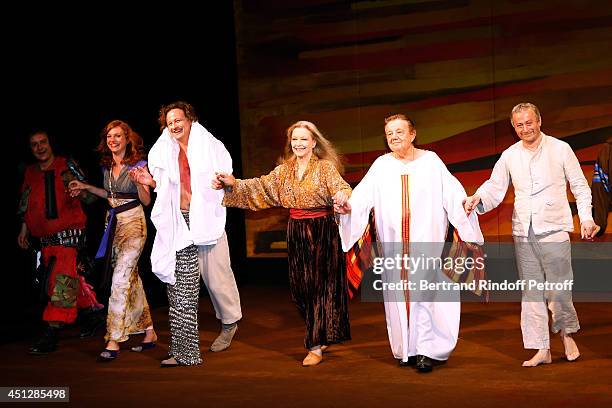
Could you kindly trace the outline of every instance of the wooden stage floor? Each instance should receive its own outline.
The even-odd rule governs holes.
[[[134,336],[123,346],[125,350],[112,363],[98,363],[95,358],[104,347],[102,329],[97,338],[79,340],[77,327],[62,332],[59,351],[43,356],[26,355],[30,339],[23,338],[1,345],[0,386],[70,386],[70,406],[141,407],[252,407],[390,407],[399,406],[412,407],[462,406],[496,408],[501,407],[607,407],[612,406],[612,303],[576,303],[582,329],[575,338],[583,355],[575,363],[563,361],[562,345],[559,336],[552,337],[553,364],[527,369],[520,364],[533,353],[523,349],[519,324],[520,305],[516,303],[463,303],[459,343],[448,363],[427,374],[419,374],[411,368],[399,367],[390,352],[386,334],[383,305],[379,303],[350,302],[352,341],[330,347],[319,366],[304,368],[300,364],[306,352],[303,348],[303,325],[289,298],[288,288],[281,286],[246,286],[241,288],[244,317],[230,350],[219,353],[205,352],[202,366],[161,369],[158,364],[166,355],[168,343],[167,307],[159,307],[152,312],[160,340],[156,348],[140,354],[129,352],[128,347],[139,343],[141,336]],[[209,299],[204,296],[200,301],[200,337],[202,350],[207,350],[219,329]]]

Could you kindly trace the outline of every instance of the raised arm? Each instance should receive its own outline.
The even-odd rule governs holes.
[[[479,214],[485,213],[497,207],[503,200],[506,194],[511,181],[510,174],[506,161],[506,155],[504,152],[496,163],[492,171],[490,178],[479,187],[474,195],[466,199],[466,203],[472,202],[472,208],[476,207],[476,212]]]
[[[322,169],[324,173],[324,178],[329,195],[332,199],[334,206],[343,207],[351,195],[352,190],[350,186],[342,177],[334,165],[330,162],[324,161]]]
[[[341,211],[339,229],[342,242],[342,248],[347,253],[362,236],[368,223],[370,212],[374,206],[374,198],[376,182],[377,167],[375,162],[358,185],[353,190],[350,198],[344,206],[338,206]]]
[[[88,192],[102,198],[107,198],[108,194],[104,189],[97,187],[87,183],[76,180],[69,181],[68,188],[71,196],[76,197],[80,195],[85,192]]]
[[[466,214],[463,205],[466,199],[466,194],[464,189],[460,182],[450,173],[444,164],[440,161],[439,165],[441,174],[442,186],[442,194],[443,206],[447,214],[449,222],[456,228],[459,235],[463,241],[470,242],[482,243],[484,239],[478,222],[478,218],[475,213]]]
[[[151,202],[151,198],[150,189],[151,184],[155,185],[155,181],[153,179],[150,175],[147,165],[135,167],[129,170],[128,174],[133,183],[136,185],[139,198],[140,202],[147,207]]]
[[[224,185],[229,186],[229,181],[233,182],[232,189],[226,189],[222,205],[229,207],[235,207],[253,210],[258,210],[281,206],[280,197],[279,199],[281,165],[276,167],[273,171],[266,175],[260,177],[248,179],[236,179],[232,176],[225,173],[217,173],[217,181],[223,180]],[[213,179],[213,189],[215,184]]]

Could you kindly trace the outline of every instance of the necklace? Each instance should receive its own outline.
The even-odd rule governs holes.
[[[112,185],[113,174],[112,169],[113,166],[111,164],[111,167],[109,169],[109,191],[111,199],[111,204],[114,208],[116,205],[116,203]]]

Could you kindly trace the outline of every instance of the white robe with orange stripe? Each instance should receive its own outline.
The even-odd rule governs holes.
[[[389,153],[377,158],[359,184],[353,191],[349,201],[352,208],[351,213],[340,217],[340,233],[344,251],[349,251],[365,230],[371,208],[375,211],[376,232],[386,257],[395,257],[389,250],[392,246],[403,245],[403,252],[419,257],[425,248],[428,257],[440,257],[445,239],[449,221],[453,224],[463,241],[482,243],[483,239],[476,214],[466,216],[462,204],[466,194],[460,183],[449,171],[437,155],[430,151],[425,151],[421,156],[407,164],[396,159]],[[458,335],[460,316],[459,294],[450,302],[447,290],[442,301],[434,299],[411,301],[409,292],[398,297],[397,293],[383,292],[389,340],[394,357],[406,361],[409,356],[424,355],[437,360],[446,360],[456,345]]]

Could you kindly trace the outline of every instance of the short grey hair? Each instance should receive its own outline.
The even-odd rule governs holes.
[[[521,112],[525,110],[532,110],[535,114],[537,116],[538,122],[541,122],[541,117],[540,112],[536,105],[533,104],[528,102],[523,102],[514,106],[511,112],[510,121],[512,125],[513,126],[514,126],[513,119],[513,115],[516,113]]]

